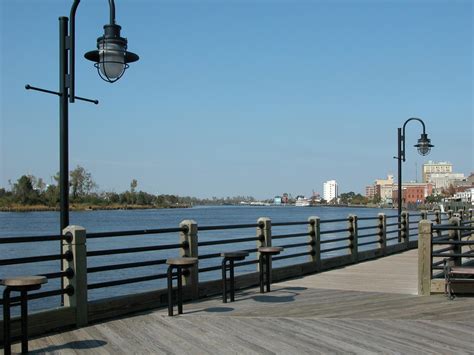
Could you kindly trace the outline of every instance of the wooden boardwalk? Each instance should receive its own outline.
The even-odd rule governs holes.
[[[162,309],[93,325],[79,329],[30,340],[31,353],[82,354],[287,354],[350,353],[364,354],[379,353],[437,353],[441,354],[474,353],[474,322],[472,316],[474,297],[462,297],[449,302],[443,295],[424,297],[416,296],[416,250],[336,270],[275,284],[271,293],[259,294],[255,288],[237,293],[236,302],[223,304],[219,298],[210,299],[184,304],[185,315],[171,317]],[[20,350],[17,343],[13,350]]]

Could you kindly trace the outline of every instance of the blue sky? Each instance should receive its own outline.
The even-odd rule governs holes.
[[[391,173],[396,174],[397,130],[408,117],[422,117],[435,147],[427,158],[419,156],[413,147],[421,132],[421,126],[412,122],[407,125],[407,161],[404,165],[404,180],[420,179],[422,163],[429,159],[453,162],[455,171],[469,174],[473,169],[473,6],[471,1],[204,1],[116,0],[117,21],[129,43],[129,49],[141,56],[117,83],[111,84],[102,81],[90,62],[83,59],[82,54],[95,48],[96,41],[108,19],[108,2],[83,0],[78,8],[76,20],[76,95],[100,99],[98,106],[77,101],[70,106],[70,168],[81,165],[91,172],[100,189],[119,192],[128,189],[132,179],[138,179],[138,188],[149,192],[196,196],[200,197],[246,195],[264,198],[285,192],[308,195],[314,190],[321,193],[324,180],[337,179],[341,192],[363,192],[366,185]],[[28,172],[48,181],[59,169],[58,97],[24,90],[25,84],[58,90],[58,17],[68,15],[72,0],[1,0],[0,187]]]

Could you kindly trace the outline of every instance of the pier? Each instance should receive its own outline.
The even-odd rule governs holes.
[[[66,228],[63,236],[62,272],[47,274],[49,279],[65,278],[64,289],[32,293],[29,299],[39,299],[64,294],[65,306],[30,314],[30,350],[37,353],[198,353],[326,353],[335,352],[372,353],[439,353],[474,352],[471,337],[474,323],[471,318],[474,301],[473,297],[462,297],[461,292],[472,292],[472,284],[456,285],[455,293],[461,296],[451,301],[443,295],[442,263],[445,259],[459,266],[472,262],[473,211],[465,212],[407,214],[388,216],[382,213],[372,217],[350,215],[344,219],[323,220],[310,216],[307,221],[277,222],[261,217],[253,224],[202,226],[191,220],[184,221],[176,228],[98,233],[87,233],[84,228],[73,226]],[[98,282],[88,282],[88,274],[164,264],[165,259],[87,266],[89,260],[105,255],[153,252],[174,250],[177,255],[198,258],[201,264],[183,276],[185,306],[183,315],[168,317],[166,291],[162,289],[90,301],[87,294],[91,290],[166,278],[164,273]],[[201,279],[203,274],[219,270],[220,254],[209,251],[208,247],[232,248],[247,242],[256,243],[257,248],[246,249],[254,257],[235,264],[237,270],[257,266],[258,247],[271,245],[284,247],[285,251],[273,259],[272,278],[272,292],[261,294],[258,289],[258,271],[242,272],[236,276],[236,302],[222,304],[220,279]],[[102,238],[119,238],[149,234],[178,234],[178,243],[136,247],[89,250],[86,241]],[[205,238],[206,232],[239,231],[253,229],[253,236],[224,239]],[[0,242],[7,244],[40,242],[54,240],[53,236],[1,238]],[[35,257],[0,259],[1,266],[51,260],[53,256]],[[17,318],[12,326],[14,335],[19,335]],[[215,264],[203,264],[211,258]],[[19,345],[15,343],[13,351],[19,350]]]
[[[38,338],[29,342],[32,352],[84,353],[91,352],[102,354],[158,353],[206,353],[215,354],[238,353],[255,354],[288,353],[330,353],[345,352],[365,354],[372,353],[465,353],[474,351],[472,340],[474,297],[459,298],[452,302],[442,295],[427,297],[416,296],[417,290],[416,272],[418,263],[417,249],[331,271],[273,284],[273,292],[261,295],[256,288],[238,292],[236,302],[224,305],[218,297],[186,304],[184,316],[168,317],[165,309],[156,310],[97,324],[83,328]]]

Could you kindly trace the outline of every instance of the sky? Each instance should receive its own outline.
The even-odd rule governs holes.
[[[83,53],[94,49],[108,19],[108,1],[82,0],[76,14],[76,95],[100,100],[99,106],[77,101],[69,107],[69,148],[70,170],[79,165],[90,171],[100,190],[120,192],[129,189],[131,180],[136,179],[140,190],[156,194],[174,194],[200,197],[250,195],[259,198],[270,198],[285,192],[310,196],[313,190],[322,194],[323,181],[336,179],[340,192],[365,192],[365,186],[397,170],[397,130],[409,117],[419,117],[425,122],[427,133],[435,146],[428,157],[418,155],[414,146],[422,131],[419,122],[408,122],[406,129],[406,161],[403,165],[403,181],[421,179],[421,165],[428,160],[452,162],[455,172],[467,174],[474,170],[473,81],[473,2],[457,0],[368,1],[186,0],[116,0],[116,18],[131,51],[140,56],[119,81],[112,84],[102,81],[92,63],[83,58]],[[23,89],[26,84],[57,91],[59,79],[58,16],[68,16],[73,0],[0,0],[0,187],[7,187],[24,174],[32,174],[48,182],[59,169],[59,105],[57,97]]]

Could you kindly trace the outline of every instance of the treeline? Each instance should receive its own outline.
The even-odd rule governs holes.
[[[78,165],[70,174],[69,198],[71,206],[78,209],[91,208],[125,208],[132,207],[155,208],[188,207],[196,205],[212,205],[237,204],[241,201],[256,201],[252,196],[241,196],[221,198],[201,199],[187,196],[183,197],[175,195],[164,194],[156,195],[138,190],[138,182],[135,178],[131,181],[129,190],[119,193],[114,192],[98,191],[98,186],[93,179],[91,173],[82,167]],[[58,174],[52,178],[53,183],[47,185],[42,178],[38,178],[32,175],[23,175],[14,183],[10,182],[10,189],[0,188],[0,209],[6,210],[33,207],[51,209],[57,209],[59,205],[59,178]]]

